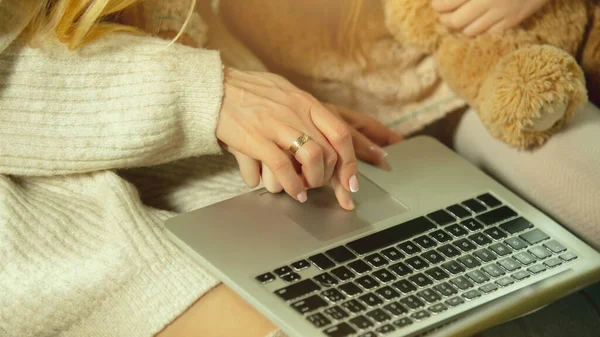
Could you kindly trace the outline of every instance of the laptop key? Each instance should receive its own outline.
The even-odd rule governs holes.
[[[476,217],[477,220],[487,226],[489,226],[508,220],[517,216],[517,213],[515,212],[507,206],[503,206],[491,211],[489,211]]]
[[[355,333],[356,331],[346,323],[342,323],[335,326],[328,328],[323,331],[327,336],[332,337],[346,337],[351,335]]]
[[[478,258],[484,263],[492,261],[496,259],[496,256],[486,248],[484,248],[474,252],[473,255],[474,255]]]
[[[440,300],[441,300],[441,296],[432,290],[430,289],[425,289],[415,294],[427,302],[432,303],[434,303]]]
[[[292,266],[296,271],[299,271],[310,267],[311,266],[309,262],[306,260],[299,260],[299,261],[292,263],[291,267]]]
[[[379,282],[378,282],[370,276],[369,275],[365,275],[365,276],[359,278],[355,280],[356,283],[365,289],[368,290],[375,288],[379,286]]]
[[[382,307],[383,309],[389,313],[394,316],[400,316],[404,314],[408,313],[408,310],[402,305],[398,302],[392,302]]]
[[[362,312],[367,308],[362,304],[356,300],[352,300],[348,301],[341,304],[341,306],[349,312],[355,314]]]
[[[437,245],[433,239],[426,235],[422,235],[422,236],[416,238],[412,241],[416,243],[424,249],[428,249],[436,246]]]
[[[318,295],[313,295],[311,296],[291,304],[291,307],[301,314],[305,314],[314,311],[323,307],[330,306],[327,302]]]
[[[335,266],[335,263],[323,254],[321,253],[313,256],[309,257],[309,260],[316,266],[320,269],[323,270],[329,269]]]
[[[334,248],[327,251],[324,253],[328,256],[334,261],[341,264],[342,263],[352,260],[356,258],[356,255],[349,250],[345,247],[344,246],[341,246]]]
[[[464,267],[463,267],[455,261],[450,261],[441,265],[442,267],[452,274],[457,274],[461,273],[465,271]]]
[[[504,270],[497,265],[495,264],[491,264],[483,267],[482,270],[484,271],[490,276],[495,278],[501,276],[505,274]]]
[[[351,242],[345,245],[355,252],[361,255],[363,255],[374,251],[411,238],[429,231],[437,227],[429,220],[424,217],[417,218],[375,233]]]
[[[408,275],[412,273],[412,270],[402,262],[399,262],[387,268],[390,270],[400,277]]]
[[[424,307],[425,304],[419,299],[413,295],[404,298],[400,300],[400,302],[409,308],[413,310],[423,307]]]
[[[529,249],[529,252],[536,256],[538,259],[542,260],[552,255],[550,251],[543,246],[537,246]]]
[[[567,252],[562,254],[558,257],[562,260],[566,262],[579,258],[578,257],[575,253],[569,252]]]
[[[448,211],[456,217],[460,219],[463,219],[468,217],[472,215],[470,211],[466,209],[462,206],[457,204],[451,206],[446,209]]]
[[[445,305],[441,303],[439,303],[429,307],[428,309],[429,311],[438,314],[436,313],[440,313],[448,309],[449,308]]]
[[[532,264],[536,262],[536,258],[531,254],[527,252],[522,252],[515,254],[513,257],[522,264],[526,266]]]
[[[466,238],[458,240],[457,240],[454,244],[463,251],[465,252],[469,252],[476,249],[477,247],[475,244],[468,239]]]
[[[294,272],[292,272],[281,277],[282,280],[288,283],[291,283],[297,281],[301,279],[301,276],[298,274]]]
[[[513,278],[519,281],[527,278],[530,277],[530,273],[525,270],[521,270],[511,275]]]
[[[481,296],[482,294],[479,290],[473,289],[462,294],[463,297],[468,300],[472,300]]]
[[[290,267],[286,266],[285,266],[278,268],[273,271],[276,275],[280,276],[280,277],[293,272],[293,271]]]
[[[514,259],[509,257],[498,261],[498,263],[499,265],[509,272],[519,269],[522,266]]]
[[[348,267],[358,274],[363,274],[368,272],[372,270],[372,269],[368,264],[361,260],[357,260],[347,264],[347,268]]]
[[[374,324],[366,317],[361,315],[353,318],[349,320],[349,324],[350,323],[357,328],[362,330],[370,328],[374,326]]]
[[[450,258],[461,255],[461,253],[454,245],[450,244],[447,244],[438,248],[438,251],[444,255],[448,258]]]
[[[468,231],[462,227],[457,224],[455,224],[445,227],[446,232],[447,231],[455,237],[460,237],[464,236],[468,234]]]
[[[385,287],[380,288],[375,291],[377,294],[386,300],[392,300],[396,298],[400,297],[400,294],[389,286],[385,286]]]
[[[500,225],[501,228],[511,234],[513,234],[524,231],[525,230],[533,227],[533,225],[527,220],[522,217],[517,218],[504,223]]]
[[[373,332],[369,331],[370,332],[366,332],[358,336],[359,337],[377,337],[377,334]]]
[[[484,283],[490,280],[490,278],[485,274],[479,270],[473,270],[465,274],[469,279],[478,284]]]
[[[331,321],[321,313],[317,313],[307,317],[307,320],[312,323],[315,327],[320,328],[324,327],[332,323],[331,322]]]
[[[428,214],[427,217],[432,220],[437,224],[441,226],[457,221],[454,217],[447,212],[443,210],[438,210],[438,211]]]
[[[358,300],[369,307],[375,307],[383,303],[383,300],[374,294],[373,293],[369,293],[359,297]]]
[[[549,236],[539,229],[535,229],[520,235],[520,238],[532,245],[543,241],[549,239]]]
[[[435,250],[431,250],[421,254],[421,257],[426,259],[426,260],[432,264],[437,264],[445,261],[444,257],[436,251]]]
[[[379,333],[380,334],[385,335],[395,331],[395,329],[392,325],[388,324],[385,324],[375,329],[375,331]]]
[[[338,306],[333,306],[335,307],[328,308],[323,311],[326,315],[335,320],[342,320],[350,316],[342,309]]]
[[[429,235],[439,243],[444,243],[452,240],[452,236],[442,229],[440,229],[430,233]]]
[[[450,281],[451,283],[459,289],[461,290],[465,290],[470,288],[473,287],[473,283],[472,283],[467,279],[463,276],[458,276]]]
[[[376,271],[371,274],[375,278],[382,283],[388,283],[397,279],[397,278],[394,274],[389,271],[385,269],[381,269]]]
[[[307,279],[280,289],[276,290],[274,293],[284,300],[287,301],[310,294],[317,291],[322,288],[313,281],[314,280]]]
[[[553,268],[561,264],[562,264],[561,260],[557,258],[553,258],[546,260],[544,263],[545,266],[549,268]]]
[[[431,315],[428,311],[424,310],[421,310],[411,315],[411,318],[415,319],[413,320],[421,321],[431,317]]]
[[[536,265],[532,266],[527,269],[528,271],[534,274],[538,274],[544,271],[546,271],[547,268],[543,265],[541,264]]]
[[[424,261],[421,257],[417,256],[410,258],[405,261],[407,264],[416,270],[420,270],[428,267],[429,265],[428,263]]]
[[[480,213],[486,210],[488,208],[485,206],[480,202],[474,199],[470,199],[463,202],[461,203],[465,206],[470,210],[475,213]]]
[[[274,275],[270,273],[264,273],[266,274],[262,274],[256,277],[255,279],[264,284],[267,283],[274,281],[276,279]]]
[[[393,287],[398,290],[404,294],[408,294],[416,290],[416,286],[407,280],[402,280],[392,284]]]
[[[413,322],[410,318],[406,317],[399,319],[393,322],[394,325],[400,328],[407,326],[413,323]]]
[[[476,233],[468,237],[471,239],[471,240],[481,246],[484,246],[491,243],[492,241],[491,239],[482,233]]]
[[[388,264],[388,261],[379,254],[375,253],[368,256],[363,259],[372,266],[376,268],[383,266]]]
[[[341,301],[345,299],[345,296],[336,289],[328,289],[321,292],[321,295],[330,301],[335,303]]]
[[[498,285],[502,287],[505,287],[513,284],[514,282],[514,280],[510,277],[507,276],[497,280],[496,283]]]
[[[336,277],[343,282],[351,279],[355,277],[355,274],[350,271],[350,270],[343,266],[331,270],[331,274],[332,274]]]
[[[470,269],[478,267],[482,264],[481,263],[471,255],[466,255],[458,258],[457,260],[468,269]]]
[[[497,227],[493,227],[485,230],[484,233],[486,234],[495,240],[499,240],[503,239],[507,237],[507,234]]]
[[[454,307],[459,305],[465,303],[464,299],[461,299],[463,298],[456,296],[458,297],[454,297],[447,300],[444,302],[450,306]]]
[[[433,287],[436,291],[446,297],[449,297],[454,295],[458,292],[457,291],[453,286],[446,282],[444,282]]]
[[[495,253],[500,256],[505,256],[511,253],[512,252],[511,249],[502,243],[496,243],[488,247]]]
[[[461,224],[464,227],[473,232],[478,231],[484,228],[482,224],[480,223],[475,219],[467,219],[469,220],[462,221]]]
[[[513,250],[517,251],[522,250],[528,247],[527,243],[517,237],[512,237],[505,240],[504,243],[511,247]]]
[[[326,287],[330,287],[338,284],[338,281],[328,273],[321,273],[323,274],[316,275],[313,279],[320,283],[322,286]]]
[[[420,273],[409,277],[408,279],[420,287],[425,287],[430,285],[433,284],[433,281],[423,274],[421,273]]]
[[[404,256],[401,252],[396,249],[392,247],[391,247],[381,251],[382,256],[383,255],[391,261],[393,262],[401,259],[405,257]]]
[[[363,292],[362,289],[352,282],[348,282],[337,287],[337,289],[338,289],[348,296],[352,297],[357,295]]]
[[[425,273],[437,281],[440,281],[449,278],[449,275],[437,266],[426,271]]]
[[[384,312],[383,310],[379,309],[375,309],[371,311],[366,313],[366,317],[367,316],[373,320],[378,323],[382,323],[387,321],[391,319],[391,316]]]
[[[562,252],[566,250],[566,248],[555,240],[553,240],[544,244],[545,247],[554,253],[557,253],[555,254]]]
[[[492,208],[495,207],[500,206],[502,203],[497,199],[495,197],[488,193],[484,193],[486,194],[481,195],[476,198],[480,201],[481,201],[488,206]]]
[[[498,286],[496,284],[492,283],[489,283],[485,285],[480,287],[479,290],[484,293],[490,293],[494,291],[498,290]]]
[[[418,253],[421,252],[421,249],[411,242],[405,242],[398,245],[397,244],[397,248],[398,248],[408,255],[413,255]]]

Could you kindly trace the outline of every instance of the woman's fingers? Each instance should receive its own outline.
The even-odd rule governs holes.
[[[381,163],[386,158],[387,154],[383,149],[373,142],[363,134],[362,134],[354,128],[352,131],[352,137],[356,155],[359,160],[376,165]]]
[[[259,185],[261,176],[260,163],[256,160],[246,155],[235,150],[230,149],[229,151],[234,155],[239,166],[242,177],[244,181],[249,187],[253,188]]]
[[[357,161],[352,142],[351,128],[342,120],[333,114],[317,102],[314,102],[310,109],[310,117],[315,125],[327,139],[338,155],[338,159],[336,167],[339,180],[342,185],[347,191],[352,192],[358,191],[359,187],[357,172]]]
[[[463,29],[480,17],[489,10],[489,5],[487,0],[477,0],[473,1],[470,1],[466,3],[459,8],[451,12],[445,13],[440,14],[440,22],[446,26],[456,30],[461,30]]]
[[[402,141],[404,138],[400,136],[377,120],[365,114],[355,110],[343,107],[335,106],[328,106],[328,108],[336,109],[337,113],[352,127],[376,144],[383,147]]]
[[[470,0],[432,0],[432,6],[436,11],[441,12],[450,12],[455,10]]]
[[[490,10],[483,15],[478,18],[461,31],[467,36],[472,37],[481,34],[487,31],[492,27],[503,19],[502,14],[494,10]]]

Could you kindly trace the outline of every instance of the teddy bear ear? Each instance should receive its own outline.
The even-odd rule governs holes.
[[[434,52],[437,48],[442,37],[449,34],[449,30],[438,22],[438,14],[431,5],[431,0],[384,0],[386,26],[398,41],[411,44],[427,52]]]

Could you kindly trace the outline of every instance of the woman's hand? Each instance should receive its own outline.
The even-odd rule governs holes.
[[[440,21],[445,25],[450,28],[460,31],[468,36],[475,36],[489,31],[492,32],[501,31],[516,26],[531,16],[551,0],[432,0],[432,5],[436,11],[440,12]]]
[[[354,110],[333,105],[325,104],[326,108],[347,123],[351,129],[352,139],[355,151],[358,158],[366,162],[377,165],[383,164],[385,158],[388,154],[381,148],[403,140],[404,139],[376,120],[366,115]],[[240,170],[245,182],[252,187],[256,187],[260,182],[262,174],[263,186],[272,193],[277,193],[282,190],[282,186],[267,167],[261,166],[261,163],[251,158],[236,151],[232,151],[236,158],[240,167]],[[336,183],[338,182],[333,180],[332,184],[337,198],[341,205],[348,210],[354,207],[349,193]]]
[[[354,192],[358,190],[357,162],[352,142],[350,127],[308,94],[298,89],[282,77],[268,73],[246,72],[225,68],[224,97],[215,136],[238,158],[242,172],[249,172],[253,174],[243,174],[245,180],[250,186],[257,185],[256,173],[262,171],[264,179],[276,180],[290,196],[301,202],[305,202],[307,198],[306,189],[319,187],[331,181],[335,185],[347,192]],[[296,140],[305,134],[312,138],[292,156],[288,149]],[[353,209],[352,199],[340,201],[341,206],[347,209]]]

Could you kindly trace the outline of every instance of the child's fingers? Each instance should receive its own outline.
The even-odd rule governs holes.
[[[455,10],[470,0],[432,0],[432,7],[437,11],[441,13],[451,12]]]
[[[495,25],[499,22],[503,20],[503,17],[498,11],[490,10],[467,26],[462,32],[467,36],[472,37],[483,33],[491,29]]]
[[[457,30],[462,30],[484,14],[488,11],[489,5],[486,0],[473,0],[464,4],[464,5],[452,12],[440,14],[440,22],[450,28]]]

